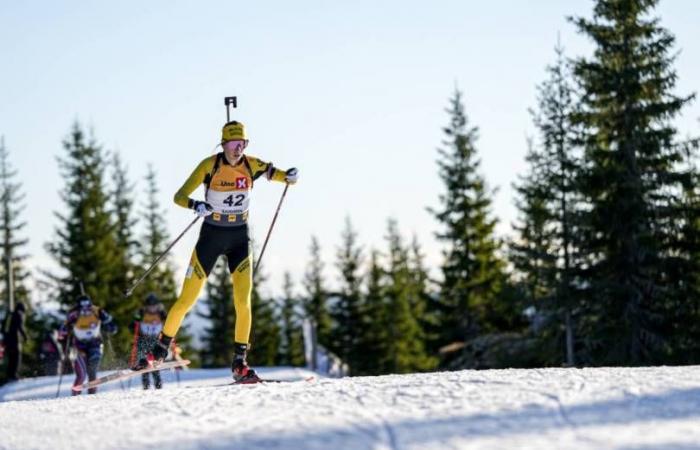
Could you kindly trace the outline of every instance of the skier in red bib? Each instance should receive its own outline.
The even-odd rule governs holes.
[[[134,346],[132,350],[133,360],[138,362],[138,367],[144,367],[148,364],[147,359],[157,341],[162,330],[167,314],[163,304],[160,300],[154,293],[150,293],[144,300],[144,306],[138,310],[134,317],[131,327],[134,334]],[[142,381],[143,389],[149,389],[150,385],[150,377],[152,376],[155,389],[162,389],[162,382],[160,371],[149,372],[142,374]]]
[[[163,360],[186,314],[194,305],[204,283],[220,255],[226,256],[233,283],[233,300],[236,316],[234,336],[234,354],[231,368],[234,380],[241,383],[260,381],[255,372],[246,361],[252,320],[250,299],[252,287],[252,260],[249,243],[248,214],[251,191],[254,181],[264,176],[268,180],[291,184],[297,183],[298,169],[279,170],[269,163],[243,153],[248,144],[244,124],[234,121],[223,125],[221,143],[223,152],[208,157],[199,164],[175,195],[174,202],[180,206],[193,209],[197,215],[204,218],[199,238],[192,255],[179,298],[170,310],[159,340],[154,348],[153,355],[156,360]],[[189,195],[203,183],[205,187],[205,201],[191,199]]]

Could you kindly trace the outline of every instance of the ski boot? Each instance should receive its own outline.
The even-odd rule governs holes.
[[[159,365],[167,357],[171,343],[172,337],[167,336],[161,333],[158,340],[155,344],[152,351],[152,355],[154,360],[152,364]]]
[[[145,373],[141,375],[142,379],[142,384],[143,390],[148,390],[150,386],[150,375],[149,373]]]
[[[152,375],[154,381],[154,385],[155,389],[162,389],[162,381],[161,376],[159,371],[155,371],[157,372],[153,372]]]
[[[231,367],[232,371],[232,376],[235,384],[250,384],[260,382],[261,380],[257,375],[254,370],[248,366],[246,359],[247,349],[247,345],[236,343],[235,346],[235,352]]]

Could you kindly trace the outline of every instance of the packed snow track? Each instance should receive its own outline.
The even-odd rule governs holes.
[[[512,370],[467,371],[412,375],[335,379],[232,386],[214,386],[226,382],[226,370],[190,370],[183,374],[179,385],[171,381],[162,391],[140,391],[135,382],[130,390],[115,384],[93,396],[50,398],[56,394],[56,378],[27,379],[0,389],[0,449],[249,449],[562,449],[686,450],[700,448],[700,366],[684,367]],[[272,369],[262,375],[302,379],[308,374],[300,370]]]

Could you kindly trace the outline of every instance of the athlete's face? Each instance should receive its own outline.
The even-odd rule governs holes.
[[[229,163],[234,163],[238,162],[244,151],[247,146],[247,140],[232,140],[224,143],[222,145],[226,157]]]

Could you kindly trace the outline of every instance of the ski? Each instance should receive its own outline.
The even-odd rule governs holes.
[[[314,376],[310,376],[306,378],[301,380],[272,379],[264,378],[260,378],[256,380],[242,381],[235,381],[227,384],[230,385],[253,384],[264,383],[290,383],[307,382],[311,382],[315,381],[316,377]]]
[[[235,381],[226,384],[218,385],[216,386],[222,386],[245,385],[255,384],[274,383],[291,383],[312,382],[316,380],[316,376],[310,376],[301,380],[297,379],[296,380],[282,379],[259,378],[255,380]]]
[[[186,386],[186,388],[191,389],[197,388],[218,387],[222,387],[240,385],[250,385],[270,383],[310,383],[316,381],[317,377],[312,375],[303,379],[275,379],[261,378],[257,381],[239,382],[234,381],[232,382],[215,384],[211,385],[195,386]]]
[[[79,391],[86,389],[93,388],[109,382],[128,379],[145,373],[182,367],[191,364],[189,360],[184,359],[182,360],[164,362],[158,365],[148,367],[138,370],[125,369],[116,371],[102,377],[96,379],[86,384],[72,387],[72,391]]]

